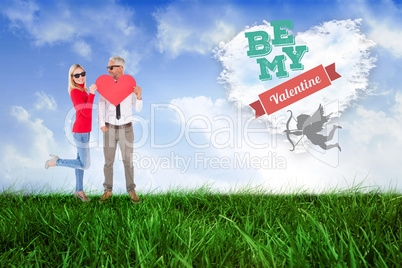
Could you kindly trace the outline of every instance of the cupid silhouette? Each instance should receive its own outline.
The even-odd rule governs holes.
[[[290,151],[293,151],[297,145],[302,139],[305,135],[313,144],[320,146],[322,149],[327,150],[336,147],[341,151],[341,148],[338,143],[329,145],[325,143],[333,138],[336,129],[342,127],[334,125],[331,131],[328,136],[326,136],[317,133],[322,131],[325,123],[327,123],[329,118],[332,113],[324,117],[324,110],[321,104],[318,109],[312,116],[306,114],[302,114],[297,117],[297,121],[293,116],[292,111],[288,110],[291,114],[287,123],[285,132],[289,141],[293,147]],[[289,129],[290,122],[292,118],[297,122],[297,129],[293,130]],[[296,145],[290,137],[290,135],[303,136],[297,141]]]

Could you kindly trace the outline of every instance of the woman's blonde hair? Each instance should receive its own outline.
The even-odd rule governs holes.
[[[88,92],[88,90],[86,86],[86,80],[85,78],[84,88],[82,88],[78,85],[75,82],[72,75],[75,69],[80,68],[85,72],[84,68],[80,65],[78,64],[74,64],[70,67],[68,77],[68,92],[71,96],[71,90],[76,88],[82,91]]]

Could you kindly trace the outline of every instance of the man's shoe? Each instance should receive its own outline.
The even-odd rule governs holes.
[[[112,196],[112,192],[110,191],[105,191],[101,198],[99,200],[100,204],[102,202],[107,202],[110,197]]]
[[[136,193],[134,189],[133,191],[130,191],[129,194],[131,198],[131,202],[133,203],[137,203],[137,204],[141,202],[140,199]]]

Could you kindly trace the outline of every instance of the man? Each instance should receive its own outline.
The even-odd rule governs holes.
[[[117,143],[118,142],[122,155],[124,167],[126,183],[126,189],[130,196],[133,203],[140,203],[140,199],[135,191],[133,160],[133,146],[134,136],[132,122],[132,107],[139,113],[143,105],[141,94],[142,90],[140,86],[133,86],[133,92],[116,107],[100,95],[98,106],[98,123],[103,133],[104,145],[104,158],[105,156],[104,173],[105,178],[104,185],[104,193],[99,201],[106,201],[112,196],[113,184],[113,167]],[[107,68],[110,75],[116,82],[124,74],[125,60],[120,57],[112,57],[109,62]]]

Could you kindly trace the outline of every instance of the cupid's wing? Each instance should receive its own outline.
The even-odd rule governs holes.
[[[328,122],[329,118],[332,113],[330,115],[326,116],[324,116],[324,110],[322,105],[320,103],[320,105],[316,112],[311,116],[307,119],[303,125],[303,129],[305,129],[307,126],[308,128],[316,133],[322,130],[325,123]]]

